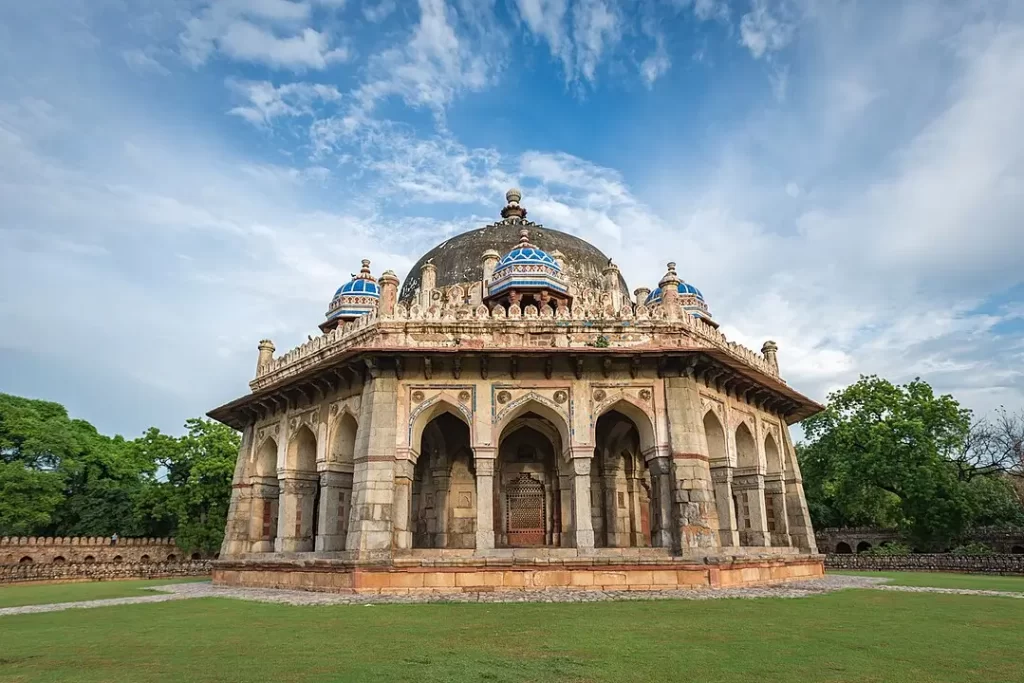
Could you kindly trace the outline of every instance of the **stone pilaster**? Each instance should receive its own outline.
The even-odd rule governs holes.
[[[247,464],[250,462],[254,436],[254,425],[250,424],[244,428],[232,480],[232,488],[224,537],[220,551],[222,557],[236,556],[250,551],[249,520],[251,513],[251,488],[247,478]]]
[[[355,452],[355,464],[353,480],[353,500],[346,549],[362,556],[386,554],[390,552],[393,540],[393,504],[395,485],[397,398],[397,381],[393,372],[374,369],[364,386],[360,407],[359,427]]]
[[[449,463],[446,456],[443,466],[432,469],[430,473],[435,486],[435,529],[432,548],[448,548],[448,516],[451,479],[450,474]]]
[[[787,520],[791,541],[793,545],[811,553],[818,552],[802,482],[802,478],[795,452],[788,429],[783,421],[782,437],[783,441],[782,445],[785,465],[785,491]]]
[[[275,543],[275,552],[312,552],[314,548],[314,539],[315,531],[313,527],[315,497],[319,483],[319,476],[315,473],[285,471],[280,478],[280,499],[277,537]]]
[[[395,461],[394,478],[393,517],[394,533],[394,548],[399,549],[411,549],[413,545],[412,500],[412,492],[415,473],[415,465],[411,460],[404,460]],[[420,457],[429,457],[424,454]]]
[[[671,459],[666,456],[651,458],[648,462],[648,468],[651,478],[651,492],[655,517],[652,521],[652,544],[656,547],[672,548],[674,544],[674,536],[671,510],[672,490],[672,474]]]
[[[739,528],[740,545],[744,546],[757,547],[765,547],[770,545],[770,538],[767,525],[767,518],[764,500],[764,476],[759,467],[753,468],[736,468],[733,477],[733,491],[740,523]]]
[[[493,512],[494,508],[494,486],[495,448],[475,447],[474,452],[474,459],[476,482],[477,505],[476,510],[476,552],[491,550],[495,545],[495,538]]]
[[[700,399],[695,380],[691,377],[665,378],[666,407],[673,464],[673,527],[676,532],[675,546],[681,550],[719,547],[719,525],[710,472],[708,450],[703,428]]]
[[[732,469],[727,466],[710,468],[715,497],[716,506],[719,520],[719,542],[722,547],[736,547],[740,545],[737,522],[733,500],[732,475]]]
[[[249,530],[250,545],[249,552],[258,553],[266,553],[274,551],[279,515],[279,498],[280,488],[278,479],[274,477],[253,477],[251,488]]]
[[[591,468],[593,453],[593,446],[572,447],[572,468],[573,472],[572,481],[573,527],[572,533],[573,545],[579,550],[587,551],[594,548],[594,534],[592,520],[591,497]]]
[[[344,550],[347,538],[348,511],[351,504],[352,472],[322,471],[320,475],[320,505],[316,535],[315,550],[319,552],[335,552]]]
[[[628,546],[628,542],[622,542],[626,539],[620,539],[619,534],[617,498],[617,471],[602,469],[601,474],[601,485],[603,498],[605,543],[607,547],[613,547]]]

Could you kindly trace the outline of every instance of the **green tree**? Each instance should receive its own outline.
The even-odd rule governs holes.
[[[944,549],[979,523],[1007,523],[1020,514],[1019,505],[1014,507],[1009,487],[984,477],[980,481],[961,476],[962,454],[971,434],[971,414],[948,395],[936,396],[929,384],[917,379],[901,387],[871,375],[830,396],[826,410],[802,423],[808,442],[798,450],[809,507],[818,526],[848,526],[867,525],[901,529],[919,549]]]
[[[43,471],[27,467],[21,462],[0,462],[0,536],[12,536],[37,535],[38,531],[51,525],[53,512],[63,500],[63,482],[61,476],[55,472]]]

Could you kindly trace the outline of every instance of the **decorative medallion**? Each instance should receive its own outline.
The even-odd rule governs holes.
[[[644,401],[650,401],[652,396],[651,390],[647,389],[641,389],[639,393],[639,397]]]
[[[507,391],[502,391],[498,392],[497,396],[497,400],[500,404],[504,404],[511,400],[511,394]]]
[[[425,397],[424,392],[417,390],[412,393],[411,397],[414,402],[419,403],[423,401]]]
[[[337,414],[339,409],[338,404],[332,404],[330,410],[330,414],[333,416]]]
[[[553,397],[555,402],[559,404],[565,403],[568,397],[567,392],[563,390],[559,390],[554,393]]]
[[[279,424],[275,424],[273,428],[274,434],[276,435],[278,434],[280,429],[280,425]]]
[[[459,391],[458,398],[459,400],[464,403],[469,401],[471,398],[470,392],[466,390]]]
[[[289,422],[289,427],[293,430],[297,428],[300,423],[300,418],[296,417],[293,417]]]
[[[593,399],[598,402],[603,401],[606,397],[606,392],[602,389],[596,389],[593,394]]]

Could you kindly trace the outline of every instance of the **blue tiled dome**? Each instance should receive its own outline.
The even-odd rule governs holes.
[[[360,272],[353,275],[352,280],[339,287],[331,301],[327,315],[328,321],[337,318],[352,318],[369,313],[376,308],[380,297],[380,288],[375,278],[371,275],[368,260],[363,260]]]
[[[684,282],[679,282],[677,289],[680,296],[693,296],[703,302],[705,301],[704,297],[700,290],[688,283]],[[644,303],[648,305],[657,302],[661,302],[662,289],[658,287],[651,291]]]
[[[550,290],[564,294],[568,293],[568,283],[563,275],[561,266],[551,255],[530,243],[528,231],[524,228],[520,233],[520,243],[504,256],[496,266],[488,285],[488,296],[494,296],[510,290]]]

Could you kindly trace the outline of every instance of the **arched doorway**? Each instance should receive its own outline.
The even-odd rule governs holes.
[[[845,542],[840,542],[836,545],[835,552],[837,554],[851,554],[852,552],[851,546]]]
[[[1011,549],[1011,554],[1024,554],[1024,546],[1018,545],[1014,545]]]
[[[497,547],[561,546],[564,537],[568,538],[567,516],[571,517],[569,486],[572,478],[571,470],[560,455],[563,450],[561,437],[558,430],[549,420],[534,412],[526,412],[507,423],[500,436],[495,473],[496,481],[494,507],[495,543]]]
[[[348,412],[343,412],[334,424],[330,440],[325,471],[320,473],[320,498],[318,506],[318,520],[316,549],[324,551],[340,551],[346,548],[348,527],[351,513],[354,469],[355,448],[358,426],[356,419]]]
[[[314,550],[314,538],[317,525],[320,486],[316,466],[316,455],[317,447],[316,436],[309,425],[303,424],[298,428],[289,441],[286,456],[285,472],[281,482],[281,499],[279,521],[279,530],[276,550],[286,552],[308,552]]]
[[[658,520],[657,510],[652,503],[657,491],[653,486],[641,448],[640,433],[634,420],[614,408],[600,415],[595,426],[595,457],[591,470],[591,489],[595,547],[648,547],[652,545],[652,520]]]
[[[732,492],[732,472],[729,461],[726,434],[721,422],[715,412],[709,409],[704,415],[703,425],[708,448],[709,462],[719,522],[719,539],[722,547],[733,547],[739,545],[739,538],[736,531],[737,525],[736,512]]]
[[[759,473],[757,448],[755,440],[748,426],[741,422],[735,432],[735,443],[737,455],[737,476],[733,486],[734,510],[739,531],[740,542],[741,546],[765,546],[765,541],[762,514],[762,477]]]
[[[470,430],[465,421],[451,412],[443,411],[429,421],[421,433],[418,456],[413,472],[410,525],[413,548],[474,548],[476,537],[476,482],[473,455],[470,445]]]
[[[766,465],[765,484],[765,508],[766,522],[770,545],[778,547],[785,547],[789,544],[784,487],[783,466],[781,452],[773,435],[770,433],[765,436],[764,449]]]
[[[866,541],[862,541],[857,544],[857,553],[863,553],[868,551],[872,549],[872,544]]]
[[[277,535],[280,487],[277,472],[277,457],[278,445],[275,439],[271,437],[266,439],[259,445],[255,458],[253,475],[251,479],[252,494],[250,528],[250,538],[253,542],[252,552],[270,552],[274,550],[274,543]]]

